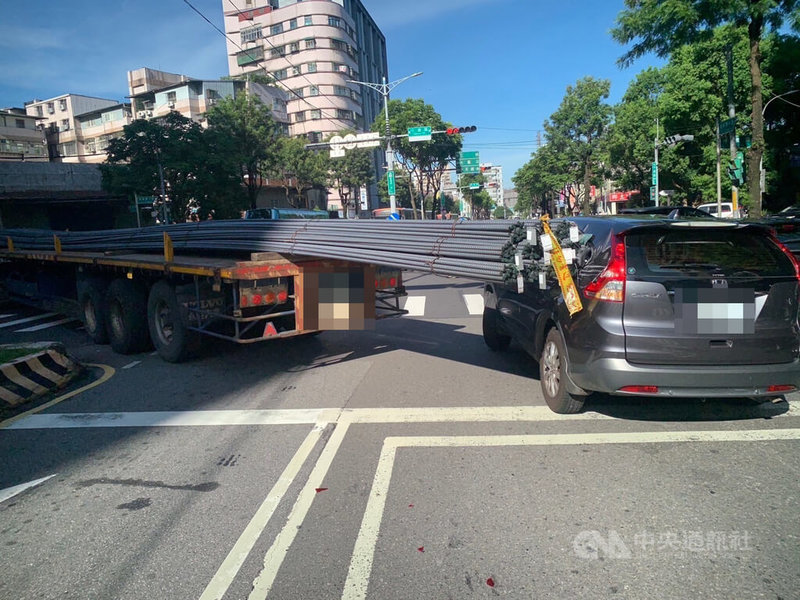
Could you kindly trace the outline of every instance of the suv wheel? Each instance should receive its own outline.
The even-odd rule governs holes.
[[[574,395],[567,392],[565,368],[566,364],[566,353],[564,343],[560,334],[556,328],[551,328],[547,335],[539,363],[541,388],[547,405],[556,413],[563,414],[579,413],[583,408],[586,396]]]
[[[503,351],[508,348],[511,340],[510,336],[499,333],[498,325],[499,317],[496,309],[488,308],[484,308],[482,323],[484,341],[491,351]]]

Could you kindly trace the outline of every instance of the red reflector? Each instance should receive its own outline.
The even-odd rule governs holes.
[[[268,321],[266,325],[265,326],[263,337],[269,337],[277,335],[278,333],[274,325],[271,321]]]
[[[389,281],[390,287],[396,287],[397,283],[397,279],[393,277]]]
[[[273,292],[269,292],[264,295],[264,303],[267,304],[274,304],[276,300],[276,296]]]
[[[252,301],[253,305],[260,305],[262,301],[262,296],[257,294],[252,296]]]
[[[288,292],[284,290],[278,291],[277,298],[280,303],[285,303],[288,298]]]
[[[380,284],[379,280],[376,279],[374,283],[375,283],[375,288],[378,289],[380,288],[379,282]]]
[[[629,386],[625,386],[617,390],[620,392],[642,394],[657,394],[659,390],[658,386],[644,385],[631,385]]]
[[[240,306],[242,307],[246,307],[248,304],[248,300],[247,296],[241,296],[240,299]]]
[[[768,386],[767,391],[770,392],[788,392],[793,391],[797,388],[793,385],[783,384],[785,385],[772,385]]]
[[[386,279],[382,279],[381,282],[381,286],[379,286],[383,289],[388,287],[388,283]]]

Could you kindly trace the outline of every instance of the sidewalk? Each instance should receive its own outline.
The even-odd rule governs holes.
[[[41,343],[0,345],[0,349],[9,348],[23,348],[30,349],[30,353],[13,361],[0,365],[0,406],[5,405],[16,406],[37,398],[51,391],[62,388],[84,368],[68,355],[63,344],[55,342],[39,342]]]

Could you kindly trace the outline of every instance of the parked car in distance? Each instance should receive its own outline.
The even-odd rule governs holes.
[[[712,203],[700,204],[697,208],[711,214],[712,216],[727,219],[736,219],[743,218],[745,213],[740,209],[734,210],[732,202],[722,202],[720,206],[717,202]]]
[[[636,215],[653,215],[671,219],[714,218],[712,214],[696,208],[687,206],[651,206],[649,207],[625,208],[618,210],[619,214]]]
[[[557,281],[551,277],[545,290],[527,282],[523,294],[515,286],[490,283],[484,289],[483,337],[490,350],[505,350],[513,338],[539,363],[541,387],[548,406],[557,413],[579,412],[589,394],[597,392],[619,395],[649,396],[662,400],[682,397],[769,398],[800,389],[800,325],[798,321],[800,262],[775,237],[770,227],[723,220],[647,220],[625,217],[570,217],[582,233],[591,235],[574,279],[584,308],[570,317]]]

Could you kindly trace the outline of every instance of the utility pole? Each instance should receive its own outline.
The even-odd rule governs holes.
[[[659,143],[658,139],[659,129],[659,120],[657,116],[656,121],[656,130],[654,144],[654,168],[653,183],[655,187],[654,201],[654,205],[658,207],[659,201],[659,183],[658,160],[658,155]]]
[[[386,76],[382,77],[382,83],[378,84],[367,82],[352,80],[347,82],[365,86],[376,91],[383,96],[385,117],[385,134],[387,142],[386,156],[387,168],[388,191],[390,198],[390,210],[392,214],[396,213],[396,197],[394,187],[394,156],[391,144],[391,137],[388,107],[388,97],[390,92],[401,83],[409,79],[422,75],[422,72],[417,72],[395,81],[388,83],[386,81]],[[423,207],[423,216],[424,214],[424,205]]]
[[[720,215],[722,210],[721,205],[722,198],[721,187],[721,141],[719,119],[716,119],[716,172],[717,180],[716,178],[717,188],[717,214]]]

